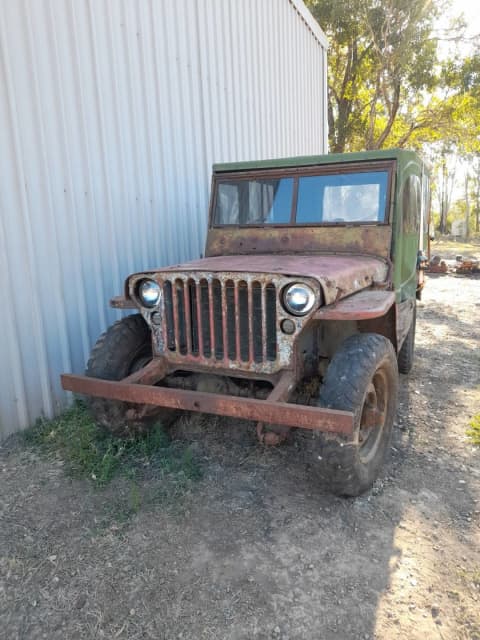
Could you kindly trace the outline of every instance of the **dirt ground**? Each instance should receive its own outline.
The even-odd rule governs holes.
[[[204,475],[177,504],[151,504],[124,521],[115,512],[105,521],[105,503],[119,487],[94,491],[88,482],[66,478],[61,464],[49,462],[12,440],[0,449],[0,637],[8,640],[117,638],[126,639],[342,639],[480,639],[480,453],[464,435],[471,416],[480,410],[480,279],[449,276],[430,277],[419,310],[416,362],[410,377],[402,377],[400,406],[391,457],[384,474],[369,493],[357,499],[336,499],[314,484],[294,444],[265,450],[256,443],[253,426],[197,416],[184,421],[174,430],[177,438],[191,443]]]

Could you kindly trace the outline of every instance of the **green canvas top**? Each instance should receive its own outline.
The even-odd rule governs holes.
[[[386,150],[380,150],[346,153],[336,153],[314,156],[303,156],[255,161],[213,164],[213,173],[262,169],[290,167],[297,167],[337,163],[355,162],[373,160],[381,160],[396,159],[402,162],[407,162],[413,160],[419,161],[419,158],[415,152],[402,149],[390,149]]]

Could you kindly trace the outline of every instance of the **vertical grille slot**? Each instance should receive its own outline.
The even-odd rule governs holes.
[[[275,361],[277,354],[276,322],[276,299],[277,297],[275,284],[269,283],[266,288],[266,319],[267,323],[266,332],[266,350],[267,360]]]
[[[217,360],[222,360],[224,356],[223,333],[223,323],[222,319],[223,315],[222,310],[222,286],[219,280],[213,280],[211,286],[211,293],[213,313],[214,343],[214,355]]]
[[[210,358],[212,354],[211,336],[210,329],[210,315],[209,292],[208,282],[204,279],[200,281],[200,309],[202,330],[203,346],[203,357]]]
[[[184,284],[183,280],[178,279],[174,281],[172,288],[173,308],[174,322],[174,331],[176,348],[182,355],[186,355],[187,351],[186,326],[185,300],[184,289]]]
[[[197,285],[194,280],[190,279],[188,281],[188,287],[190,300],[191,338],[191,354],[198,357],[200,353],[199,333],[199,321],[198,308],[197,289]]]
[[[226,282],[226,304],[227,328],[228,358],[233,361],[237,356],[236,350],[235,313],[235,286],[232,280]]]
[[[246,281],[240,281],[238,285],[238,324],[236,329],[238,334],[240,337],[240,351],[239,358],[237,353],[237,358],[244,362],[248,362],[249,358],[249,317],[248,294],[248,287]]]
[[[164,317],[163,326],[166,349],[179,355],[222,362],[253,365],[268,361],[275,361],[277,357],[276,330],[277,290],[275,284],[262,282],[231,279],[224,281],[217,277],[208,277],[197,278],[193,275],[180,277],[175,276],[163,282]]]
[[[170,281],[166,281],[163,288],[164,296],[164,310],[166,321],[166,332],[167,330],[166,341],[167,347],[170,351],[174,351],[176,347],[174,329],[173,307],[172,290],[172,285]]]
[[[252,321],[253,356],[256,363],[262,362],[263,357],[262,346],[262,293],[261,284],[258,282],[252,282],[252,302],[253,306]]]

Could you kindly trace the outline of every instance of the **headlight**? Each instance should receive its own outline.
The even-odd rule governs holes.
[[[159,284],[152,280],[142,280],[138,286],[137,293],[138,291],[138,296],[142,304],[146,307],[154,307],[158,303],[160,296],[161,291]]]
[[[285,287],[283,295],[283,300],[286,310],[294,315],[305,315],[311,310],[315,302],[315,295],[312,289],[307,285],[300,283],[295,283]]]

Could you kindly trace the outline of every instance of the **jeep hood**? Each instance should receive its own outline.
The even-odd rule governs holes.
[[[330,304],[355,292],[371,286],[375,282],[382,283],[386,281],[388,273],[388,265],[383,259],[368,256],[323,255],[244,255],[220,257],[211,257],[179,264],[146,273],[181,271],[258,273],[266,274],[271,273],[300,278],[305,277],[316,279],[321,287],[326,305]]]

